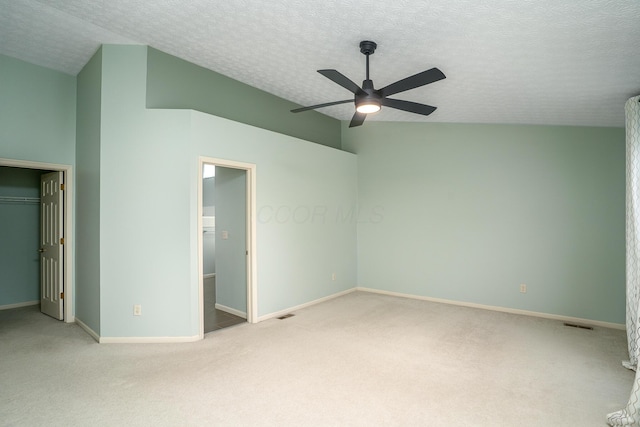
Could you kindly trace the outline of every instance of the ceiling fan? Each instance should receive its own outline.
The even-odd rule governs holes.
[[[360,50],[366,57],[366,80],[363,81],[362,88],[338,71],[333,69],[318,70],[319,73],[353,93],[355,98],[294,109],[290,111],[296,113],[345,103],[354,102],[357,109],[351,120],[349,127],[362,126],[367,114],[377,112],[384,106],[427,116],[437,109],[433,106],[402,100],[388,98],[388,96],[432,83],[447,77],[437,68],[432,68],[403,79],[379,89],[374,89],[373,81],[369,77],[369,56],[375,52],[377,45],[374,41],[361,41]]]

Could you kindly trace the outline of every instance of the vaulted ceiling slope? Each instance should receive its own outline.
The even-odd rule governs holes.
[[[640,92],[640,1],[636,0],[487,0],[401,0],[397,1],[361,0],[300,1],[296,0],[165,0],[0,0],[0,53],[74,75],[78,73],[100,44],[146,44],[299,104],[308,105],[349,98],[350,94],[315,71],[319,69],[336,69],[358,83],[364,79],[365,59],[357,47],[361,40],[374,40],[379,47],[371,58],[371,76],[377,88],[434,66],[446,73],[447,79],[402,94],[402,99],[438,106],[433,115],[426,117],[387,108],[366,120],[579,125],[624,127],[624,101]],[[354,111],[351,103],[319,110],[338,119],[349,120]]]

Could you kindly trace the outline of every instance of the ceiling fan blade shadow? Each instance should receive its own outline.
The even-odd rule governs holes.
[[[350,128],[353,127],[361,126],[363,123],[366,117],[366,113],[360,113],[356,111],[353,116],[349,126]]]
[[[354,101],[353,99],[347,99],[349,100],[344,100],[325,103],[306,107],[303,107],[291,110],[292,113],[296,113],[311,110],[325,107],[335,105],[347,103],[351,102],[355,102]]]
[[[381,104],[384,106],[393,108],[409,112],[423,115],[427,116],[435,111],[437,107],[434,107],[429,105],[417,103],[409,101],[400,100],[385,98],[381,99]]]
[[[330,69],[324,69],[322,70],[318,70],[318,74],[319,73],[346,89],[355,94],[364,94],[364,92],[358,85],[342,74],[336,70]]]
[[[382,97],[388,96],[405,91],[419,87],[438,81],[447,77],[437,68],[433,68],[422,72],[403,79],[389,85],[379,90]]]

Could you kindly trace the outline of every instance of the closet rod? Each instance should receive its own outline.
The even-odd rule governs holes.
[[[34,197],[18,197],[0,196],[0,203],[9,204],[39,204],[40,202],[40,198]]]

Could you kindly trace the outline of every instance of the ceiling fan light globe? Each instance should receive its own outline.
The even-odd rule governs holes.
[[[362,104],[361,104],[356,107],[356,111],[360,113],[367,114],[374,113],[378,112],[381,108],[380,104],[374,103],[364,103]]]

